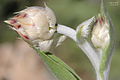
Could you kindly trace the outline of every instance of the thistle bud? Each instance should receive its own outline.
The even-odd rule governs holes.
[[[37,44],[37,45],[39,44],[40,49],[44,51],[47,51],[50,47],[53,41],[52,38],[56,30],[56,25],[55,27],[56,22],[56,18],[52,10],[45,5],[45,7],[39,7],[35,6],[33,7],[29,7],[19,12],[17,12],[17,15],[13,17],[8,20],[4,21],[12,26],[10,27],[15,30],[22,38],[28,42],[32,43],[33,45]]]
[[[96,23],[95,21],[93,28],[91,32],[91,40],[95,48],[102,48],[103,49],[108,48],[108,47],[110,43],[110,27],[108,21],[105,16],[103,16],[100,14],[99,14],[96,19]]]
[[[106,16],[101,15],[103,14],[98,14],[98,16],[92,18],[79,25],[77,29],[77,38],[80,43],[84,43],[85,41],[89,41],[89,42],[91,45],[92,46],[96,49],[103,49],[108,48],[108,47],[110,43],[110,27],[107,19]]]

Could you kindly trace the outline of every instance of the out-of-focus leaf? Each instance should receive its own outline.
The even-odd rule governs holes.
[[[41,56],[43,60],[47,65],[53,73],[58,79],[59,80],[81,80],[78,75],[73,71],[75,70],[73,70],[61,60],[59,58],[52,54],[48,52],[44,52],[39,50],[40,49],[36,49],[36,50],[40,56]]]

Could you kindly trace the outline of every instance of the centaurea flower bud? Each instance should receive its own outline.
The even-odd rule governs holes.
[[[107,18],[106,20],[106,16],[102,16],[100,13],[97,17],[96,21],[93,27],[91,34],[91,40],[95,48],[99,48],[104,49],[108,48],[108,47],[110,43],[110,28]]]
[[[26,41],[30,43],[35,46],[38,46],[41,50],[46,51],[48,51],[50,48],[53,42],[53,38],[52,38],[56,30],[56,18],[52,10],[45,5],[45,7],[39,7],[35,6],[33,7],[29,7],[19,12],[17,12],[17,15],[13,17],[8,20],[4,21],[9,24],[10,24],[12,29],[13,29]]]

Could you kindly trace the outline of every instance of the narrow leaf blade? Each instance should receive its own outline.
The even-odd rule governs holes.
[[[73,69],[72,69],[61,60],[59,58],[52,54],[48,52],[43,52],[38,49],[35,50],[38,52],[38,53],[42,58],[48,66],[53,73],[58,79],[59,80],[81,80],[77,74],[75,73]]]

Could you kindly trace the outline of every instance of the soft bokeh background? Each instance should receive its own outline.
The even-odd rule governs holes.
[[[7,19],[13,15],[13,12],[16,12],[25,8],[28,6],[42,6],[43,4],[42,0],[0,0],[0,80],[52,80],[51,73],[50,75],[48,71],[45,67],[44,64],[38,55],[23,41],[18,39],[19,36],[13,31],[5,24],[2,22]],[[48,3],[48,6],[52,8],[54,11],[57,17],[57,22],[61,24],[64,24],[73,28],[76,29],[76,26],[85,20],[90,18],[94,15],[96,15],[99,11],[100,0],[43,0]],[[70,39],[67,39],[60,47],[56,48],[54,52],[56,56],[60,57],[63,60],[70,66],[81,76],[83,80],[95,80],[95,75],[94,70],[88,59],[82,51],[76,46],[75,42]],[[120,0],[106,0],[106,6],[114,24],[116,32],[115,36],[116,38],[116,47],[111,66],[110,76],[110,80],[120,80],[120,36],[119,38],[120,30]]]

